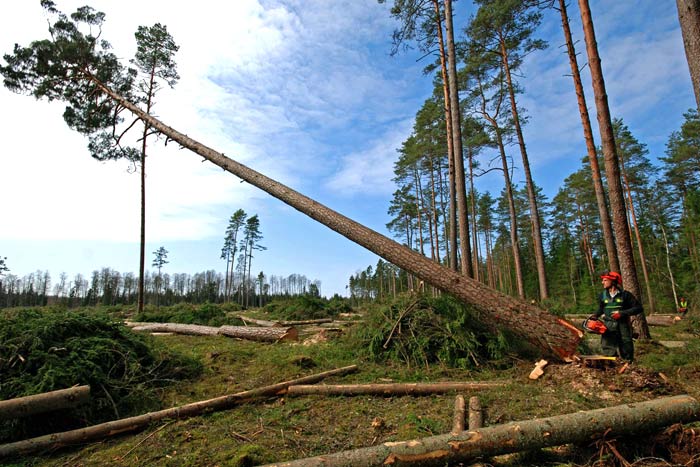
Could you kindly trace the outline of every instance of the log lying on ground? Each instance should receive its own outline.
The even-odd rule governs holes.
[[[191,403],[186,405],[113,421],[65,432],[52,434],[7,444],[0,445],[0,458],[33,452],[50,448],[58,448],[64,446],[92,441],[106,437],[143,428],[156,421],[164,419],[181,419],[215,411],[228,409],[257,397],[279,395],[284,394],[289,386],[296,384],[315,383],[328,377],[343,375],[356,371],[358,366],[352,365],[284,382],[203,401]]]
[[[353,396],[358,395],[421,395],[440,394],[459,391],[472,390],[488,389],[496,387],[501,387],[507,384],[503,382],[444,382],[440,383],[404,383],[370,384],[330,385],[298,385],[290,386],[287,392],[288,396],[316,394]]]
[[[466,405],[464,397],[465,396],[459,395],[455,397],[453,419],[453,424],[451,433],[456,434],[461,432],[465,430],[466,409]]]
[[[321,318],[319,319],[300,320],[294,321],[279,321],[277,322],[279,325],[286,326],[309,325],[316,324],[322,324],[333,323],[333,319],[327,318]]]
[[[480,400],[477,396],[473,396],[469,399],[468,420],[468,426],[469,430],[474,430],[479,429],[483,427],[483,411]]]
[[[185,135],[157,119],[97,80],[91,78],[97,92],[101,91],[157,131],[207,160],[266,192],[356,243],[368,249],[393,264],[415,275],[436,287],[471,305],[478,314],[477,319],[494,330],[507,329],[536,346],[546,354],[567,361],[574,355],[583,333],[580,329],[536,306],[493,289],[478,281],[456,272],[369,228],[266,176]]]
[[[295,328],[289,327],[259,327],[237,326],[226,326],[216,327],[190,324],[172,323],[136,323],[128,323],[133,331],[160,332],[166,332],[189,335],[221,335],[249,340],[266,342],[287,341],[294,341],[298,339],[298,332]]]
[[[298,338],[298,331],[292,327],[258,327],[236,326],[220,326],[219,333],[226,336],[250,340],[274,342],[279,341],[296,341]]]
[[[387,442],[376,446],[269,465],[266,467],[350,467],[366,467],[384,465],[442,466],[448,463],[467,462],[480,456],[490,456],[565,444],[589,442],[604,435],[608,438],[649,433],[670,425],[700,420],[700,402],[687,395],[682,395],[643,402],[531,420],[514,422],[455,434],[441,435],[401,442]]]
[[[674,325],[677,321],[675,315],[647,315],[646,318],[647,324],[651,326],[657,326],[668,327]]]
[[[14,419],[61,409],[70,408],[80,405],[89,401],[90,393],[90,387],[86,385],[64,389],[7,400],[0,401],[0,420]]]
[[[240,319],[245,323],[250,323],[263,327],[274,327],[278,325],[278,323],[272,321],[256,319],[242,316],[238,315],[235,316],[239,318]]]
[[[140,323],[139,325],[130,327],[134,331],[157,332],[174,333],[188,335],[219,335],[219,327],[216,327],[190,324],[174,323]]]

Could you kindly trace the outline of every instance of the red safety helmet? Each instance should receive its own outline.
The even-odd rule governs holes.
[[[604,334],[607,330],[606,325],[600,320],[596,318],[591,317],[583,321],[582,325],[583,329],[589,332],[596,334]]]
[[[601,279],[608,279],[614,282],[618,285],[622,285],[622,279],[621,275],[617,272],[613,271],[605,271],[600,275]]]

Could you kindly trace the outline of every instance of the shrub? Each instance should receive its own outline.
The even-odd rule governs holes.
[[[175,380],[194,377],[201,373],[202,367],[199,362],[160,347],[147,337],[132,332],[122,324],[114,321],[105,314],[96,312],[70,312],[63,310],[21,309],[3,312],[0,319],[0,399],[8,399],[68,388],[75,385],[91,385],[90,402],[84,406],[21,419],[2,422],[0,426],[0,441],[7,441],[44,433],[63,430],[145,412],[160,407],[155,389]]]

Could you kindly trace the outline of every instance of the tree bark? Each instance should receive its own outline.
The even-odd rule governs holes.
[[[466,406],[464,396],[458,394],[455,399],[454,406],[453,421],[453,425],[451,433],[456,434],[461,432],[465,430]]]
[[[471,396],[469,402],[468,423],[468,427],[470,431],[482,428],[483,426],[483,412],[481,404],[479,398],[476,396]]]
[[[248,400],[258,397],[284,394],[290,385],[312,383],[320,381],[328,377],[344,375],[358,370],[357,365],[352,365],[288,381],[203,401],[195,402],[182,406],[108,422],[80,429],[57,433],[7,444],[0,446],[0,458],[20,454],[25,454],[49,448],[53,448],[92,441],[106,437],[143,428],[156,421],[168,418],[173,419],[181,419],[215,411],[228,409]]]
[[[217,327],[190,324],[172,323],[138,323],[138,325],[130,327],[133,331],[150,332],[163,332],[190,335],[219,335],[219,328]]]
[[[587,151],[600,219],[610,270],[620,271],[616,245],[603,184],[588,110],[572,37],[565,0],[559,0],[563,29],[574,83]]]
[[[521,421],[453,434],[441,435],[401,442],[389,442],[370,447],[268,465],[265,467],[366,467],[382,465],[405,466],[409,465],[436,466],[469,461],[477,457],[497,455],[571,443],[589,443],[594,439],[603,436],[607,438],[653,432],[668,425],[697,421],[700,417],[700,402],[687,395],[682,395],[626,405],[573,413],[541,419]]]
[[[357,222],[350,219],[282,184],[237,162],[177,131],[151,116],[98,81],[94,82],[106,94],[140,118],[148,121],[151,126],[184,147],[268,193],[397,266],[419,277],[465,302],[471,304],[478,313],[480,321],[494,329],[506,328],[538,348],[546,354],[567,361],[576,351],[578,343],[583,335],[580,330],[563,320],[535,306],[501,293],[437,263]]]
[[[314,394],[351,396],[360,395],[379,395],[388,396],[441,394],[459,391],[487,389],[503,386],[507,383],[499,382],[443,382],[441,383],[404,383],[370,384],[328,385],[299,385],[291,386],[287,392],[288,396],[299,395],[309,395]]]
[[[650,315],[646,317],[646,323],[650,326],[668,327],[676,324],[675,315]]]
[[[461,115],[459,100],[459,91],[457,73],[452,6],[452,0],[444,0],[445,14],[445,26],[448,68],[448,85],[450,100],[454,162],[459,238],[461,257],[461,273],[468,277],[473,278],[471,245],[469,235],[469,223],[467,206],[464,161],[462,148]]]
[[[700,0],[676,0],[679,18],[686,56],[689,67],[693,89],[695,96],[698,109],[700,112]]]
[[[230,326],[221,326],[218,332],[222,335],[249,340],[274,342],[281,341],[296,341],[298,338],[298,331],[293,327],[262,327]]]
[[[0,401],[0,420],[19,418],[41,413],[78,406],[88,401],[90,396],[90,387],[86,385],[75,387],[17,398]]]
[[[583,27],[596,104],[598,124],[601,136],[612,216],[612,220],[623,280],[625,286],[636,298],[641,299],[639,283],[634,258],[620,172],[620,168],[604,80],[590,8],[588,0],[579,0],[579,5]],[[632,318],[632,325],[635,332],[643,339],[650,339],[648,327],[645,325],[644,314],[641,313]]]

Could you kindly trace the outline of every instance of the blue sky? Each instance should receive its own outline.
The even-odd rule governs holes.
[[[108,14],[103,36],[113,44],[116,54],[128,61],[135,51],[133,33],[139,25],[166,24],[180,48],[176,58],[181,78],[175,89],[160,92],[155,113],[166,123],[237,160],[384,234],[388,204],[395,187],[391,179],[396,150],[409,135],[415,114],[431,91],[431,78],[423,76],[418,52],[410,51],[391,57],[391,34],[396,25],[385,6],[373,0],[253,0],[184,2],[95,0],[88,4]],[[39,270],[49,270],[55,282],[61,272],[86,274],[106,266],[122,272],[138,272],[139,204],[139,177],[126,162],[97,162],[88,156],[85,139],[66,128],[61,116],[63,106],[13,94],[1,88],[0,101],[3,142],[0,159],[2,219],[0,226],[0,256],[6,256],[11,273],[21,276]],[[297,273],[321,281],[323,295],[345,294],[348,276],[377,262],[377,257],[277,200],[186,151],[153,142],[150,146],[147,171],[147,266],[160,245],[170,251],[165,271],[194,273],[210,269],[225,270],[220,251],[228,218],[237,208],[260,217],[266,251],[257,253],[252,270],[282,276]],[[683,112],[695,105],[674,2],[597,0],[591,3],[612,114],[623,119],[638,140],[648,145],[651,158],[662,155],[669,134],[680,127]],[[540,34],[551,46],[528,57],[521,73],[525,93],[519,99],[531,119],[524,129],[535,181],[549,198],[555,194],[565,177],[578,168],[585,149],[568,62],[564,53],[558,12],[547,12]],[[0,20],[0,50],[7,54],[15,44],[46,36],[46,20],[38,1],[12,2]],[[573,4],[569,12],[581,64],[586,63],[578,10]],[[479,179],[477,187],[498,194],[503,184],[497,176]],[[464,29],[472,3],[460,0],[455,25]],[[56,1],[59,9],[69,13],[86,2]],[[585,69],[586,94],[595,124],[594,104]],[[516,169],[514,181],[522,182],[522,172]],[[515,147],[508,151],[519,162]]]

